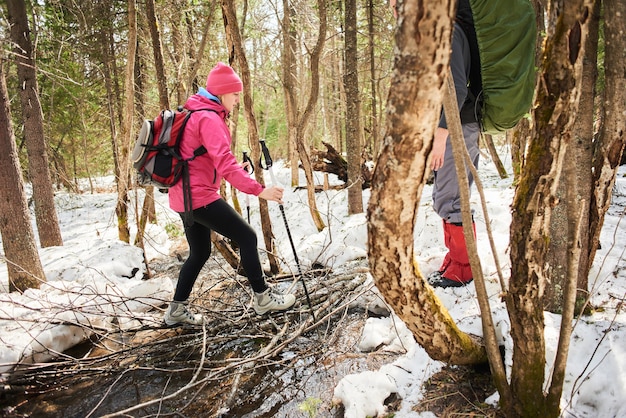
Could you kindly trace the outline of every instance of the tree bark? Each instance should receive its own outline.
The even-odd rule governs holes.
[[[545,373],[545,353],[543,299],[547,283],[546,258],[550,236],[549,228],[552,209],[556,203],[555,193],[562,167],[567,145],[572,141],[572,127],[576,114],[580,88],[580,66],[586,33],[587,11],[582,0],[562,3],[556,0],[551,2],[549,10],[554,14],[556,25],[554,32],[547,36],[541,76],[544,85],[538,91],[533,111],[534,125],[525,161],[515,193],[510,237],[511,251],[511,267],[510,288],[505,298],[511,319],[511,333],[514,344],[511,386],[514,402],[515,416],[532,416],[555,417],[559,415],[558,405],[549,402],[543,392]],[[560,340],[558,353],[567,355],[568,341]],[[564,316],[562,322],[565,327],[571,326],[570,319]],[[566,304],[575,302],[567,300]],[[555,379],[552,383],[558,385]]]
[[[285,100],[285,110],[287,125],[287,134],[288,154],[291,167],[291,187],[297,187],[299,183],[299,169],[297,147],[296,142],[297,120],[298,105],[297,80],[297,64],[295,56],[296,45],[296,32],[293,17],[295,13],[292,3],[288,0],[283,0],[283,18],[281,22],[281,29],[283,41],[282,56],[282,63],[283,89]]]
[[[197,74],[203,59],[207,43],[211,33],[210,30],[214,17],[214,13],[216,9],[216,2],[210,2],[209,7],[210,7],[208,15],[205,20],[201,38],[198,48],[194,56],[194,60],[190,67],[187,82],[189,93],[189,95],[195,92],[199,87]]]
[[[309,149],[305,140],[308,124],[316,106],[319,93],[319,65],[320,57],[324,47],[326,35],[327,19],[327,4],[326,0],[317,0],[318,11],[319,15],[319,30],[317,40],[310,57],[311,88],[309,98],[301,117],[297,122],[296,137],[296,141],[298,153],[307,182],[307,194],[310,213],[318,231],[321,231],[326,227],[317,207],[315,195],[315,187]]]
[[[130,146],[133,136],[134,114],[134,90],[134,72],[137,43],[136,6],[135,0],[128,0],[128,45],[126,69],[124,103],[124,110],[122,118],[122,125],[117,148],[119,152],[118,157],[119,174],[116,179],[118,196],[117,200],[116,211],[118,226],[118,236],[121,241],[130,243],[130,232],[128,222],[128,206],[129,200],[128,195],[130,179],[130,157],[129,159]]]
[[[605,214],[611,202],[612,192],[618,167],[626,144],[625,129],[626,122],[623,115],[626,92],[626,40],[624,34],[626,30],[624,18],[626,14],[626,5],[624,1],[618,0],[604,0],[605,38],[605,91],[602,121],[598,139],[594,144],[594,150],[592,192],[590,199],[589,230],[589,257],[585,266],[588,275],[598,247]]]
[[[118,77],[116,67],[117,69],[113,51],[115,51],[112,30],[106,26],[95,34],[98,39],[97,43],[101,50],[101,56],[106,96],[106,104],[107,108],[109,125],[111,146],[113,161],[113,172],[116,179],[120,177],[120,161],[118,145],[118,121],[120,121],[121,109]],[[112,14],[110,2],[101,2],[97,4],[101,9],[99,13],[109,19],[112,19]]]
[[[440,113],[445,72],[438,72],[433,69],[448,67],[451,38],[451,2],[428,3],[429,13],[418,13],[424,5],[416,0],[407,0],[402,3],[399,25],[395,33],[397,50],[387,106],[386,132],[383,146],[375,168],[368,210],[368,255],[372,274],[379,290],[398,316],[406,323],[418,342],[433,359],[455,364],[473,364],[487,362],[485,349],[473,338],[459,330],[446,309],[437,298],[421,274],[414,258],[413,234],[418,206],[425,182],[426,162],[432,146],[432,139]]]
[[[258,127],[253,105],[249,66],[244,50],[240,34],[240,31],[234,2],[227,0],[222,0],[221,3],[225,29],[228,37],[233,48],[233,53],[237,61],[239,69],[239,74],[243,84],[243,94],[244,112],[248,126],[248,144],[251,150],[251,157],[253,161],[260,161],[260,149]],[[259,206],[262,228],[270,266],[272,273],[279,273],[279,265],[274,252],[274,248],[272,227],[268,209],[268,202],[259,198]],[[263,170],[255,170],[255,178],[260,184],[265,184],[263,176]]]
[[[497,170],[499,175],[503,179],[508,178],[508,175],[504,166],[497,152],[493,139],[492,135],[488,134],[483,135],[486,146]]]
[[[380,141],[379,136],[378,103],[377,94],[378,96],[377,81],[377,77],[375,61],[375,41],[374,20],[375,2],[372,0],[367,0],[367,7],[368,11],[367,15],[368,23],[368,44],[370,79],[370,99],[371,103],[370,118],[371,121],[370,126],[371,131],[369,141],[366,141],[365,147],[371,152],[374,153],[378,150]]]
[[[346,152],[348,164],[348,214],[363,213],[361,168],[360,167],[361,157],[361,141],[360,108],[361,103],[359,95],[358,76],[357,26],[357,11],[356,0],[346,0],[345,5],[345,60],[344,83],[346,94]]]
[[[589,32],[585,45],[582,63],[582,73],[580,102],[572,131],[574,137],[566,152],[564,172],[557,190],[557,198],[559,202],[553,209],[550,228],[550,246],[546,256],[550,281],[550,285],[545,288],[544,309],[554,313],[561,313],[563,308],[563,293],[568,279],[568,260],[573,232],[580,235],[580,243],[581,263],[577,272],[579,295],[577,306],[582,307],[587,297],[588,270],[584,266],[589,252],[588,221],[582,223],[583,230],[574,230],[579,218],[587,220],[589,216],[589,203],[591,194],[592,168],[592,145],[594,137],[594,110],[595,86],[597,78],[597,52],[601,1],[595,0],[589,18]],[[580,205],[580,209],[570,213],[569,207]]]
[[[39,288],[40,284],[46,281],[45,274],[38,253],[34,233],[31,225],[28,207],[12,125],[9,97],[5,80],[4,65],[4,59],[0,52],[0,176],[3,180],[0,184],[0,232],[7,266],[9,285],[9,291],[17,290],[22,292],[30,288]]]
[[[154,0],[146,0],[146,11],[147,21],[151,37],[156,77],[157,88],[159,95],[159,102],[161,110],[170,108],[165,71],[162,51],[161,36],[159,30],[157,17],[155,13]]]
[[[160,108],[162,109],[170,109],[169,98],[167,87],[161,40],[158,24],[158,19],[155,12],[154,0],[146,0],[146,19],[150,34],[153,54]],[[154,186],[146,186],[144,199],[138,223],[138,231],[134,244],[143,248],[143,239],[147,222],[156,222],[156,211],[154,199]],[[142,111],[138,112],[143,118],[147,117],[141,105]],[[146,261],[146,267],[149,267]]]
[[[7,0],[7,6],[11,37],[14,44],[14,54],[16,59],[23,119],[24,123],[24,132],[29,164],[29,175],[33,190],[33,198],[35,205],[35,214],[40,244],[42,247],[59,246],[63,243],[54,201],[54,189],[51,178],[49,167],[46,141],[44,136],[43,117],[37,80],[36,64],[33,58],[33,53],[25,4],[24,0]]]

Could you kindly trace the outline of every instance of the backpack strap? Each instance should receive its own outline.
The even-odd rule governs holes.
[[[193,151],[193,156],[187,159],[180,158],[180,164],[182,164],[181,170],[182,170],[182,183],[184,207],[183,222],[185,226],[190,226],[194,223],[192,214],[193,210],[189,168],[189,162],[193,160],[197,157],[207,153],[207,149],[202,145]],[[189,109],[185,109],[187,112],[182,126],[178,134],[177,144],[180,144],[185,127],[192,113],[199,111],[211,111],[217,113],[214,109],[197,109],[193,110]]]
[[[199,111],[208,111],[213,112],[217,114],[218,113],[216,110],[207,108],[201,109],[191,109],[181,108],[188,112],[186,116],[182,126],[178,134],[177,143],[180,143],[184,129],[192,113]],[[207,151],[205,147],[202,145],[193,151],[193,156],[188,159],[183,160],[187,162],[191,161],[197,157],[206,153]]]

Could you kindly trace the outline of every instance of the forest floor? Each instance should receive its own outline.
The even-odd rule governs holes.
[[[114,334],[103,334],[63,354],[57,361],[25,367],[15,373],[0,395],[0,415],[14,417],[173,416],[216,417],[343,417],[343,407],[333,402],[333,389],[346,374],[376,369],[393,361],[397,354],[380,351],[365,353],[356,349],[364,323],[373,314],[348,302],[363,291],[366,264],[363,260],[338,274],[321,270],[316,277],[308,277],[315,319],[306,303],[288,312],[262,317],[250,313],[247,280],[243,277],[225,273],[222,260],[214,255],[203,270],[192,295],[192,303],[207,319],[203,328],[152,328]],[[425,384],[423,401],[415,408],[415,412],[430,411],[440,417],[498,417],[496,410],[483,401],[496,391],[487,368],[446,366]],[[179,257],[172,262],[152,265],[153,274],[176,277],[180,264]],[[390,417],[399,406],[400,400],[394,394],[386,400]],[[277,279],[277,285],[288,286],[293,277]],[[302,292],[299,283],[292,282],[293,289]]]

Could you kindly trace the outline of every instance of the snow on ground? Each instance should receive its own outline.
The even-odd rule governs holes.
[[[56,198],[64,246],[39,250],[48,282],[21,295],[7,293],[8,281],[5,262],[0,265],[0,382],[17,362],[38,362],[48,360],[88,337],[95,330],[122,328],[129,329],[160,322],[164,304],[172,297],[174,277],[144,281],[141,250],[118,241],[115,223],[115,200],[111,178],[99,178],[95,187],[109,192],[90,194],[87,184],[80,185],[85,192],[79,195],[58,192]],[[623,218],[626,204],[626,168],[621,168],[612,205],[606,217],[599,250],[590,277],[593,304],[600,308],[592,315],[577,322],[572,339],[562,404],[564,417],[626,417],[626,315],[619,308],[626,295],[626,222]],[[344,377],[335,387],[334,398],[345,406],[345,417],[374,416],[385,413],[384,401],[390,393],[396,392],[403,400],[396,417],[430,417],[434,414],[412,412],[413,406],[420,400],[422,383],[442,368],[443,364],[430,359],[401,321],[393,315],[388,318],[371,318],[366,322],[358,348],[365,352],[384,344],[384,350],[400,353],[395,361],[378,369]],[[349,261],[366,257],[367,232],[365,214],[347,216],[347,195],[345,191],[329,191],[318,194],[317,203],[328,228],[317,231],[310,217],[305,192],[286,189],[284,201],[285,216],[303,269],[318,261],[335,269]],[[501,341],[505,345],[507,368],[511,366],[512,344],[506,310],[499,297],[500,287],[493,254],[487,240],[486,223],[488,219],[494,236],[496,254],[505,277],[510,270],[508,255],[510,206],[514,192],[510,179],[500,180],[491,162],[483,160],[479,169],[489,212],[488,218],[481,212],[476,189],[472,196],[481,259],[494,319]],[[440,220],[432,210],[431,189],[426,185],[419,209],[415,231],[415,256],[424,275],[437,269],[445,252]],[[482,335],[480,316],[474,288],[472,284],[464,289],[438,289],[434,290],[463,331]],[[149,225],[146,241],[146,256],[151,260],[168,254],[173,231],[180,230],[180,219],[167,208],[167,196],[156,192],[159,226]],[[297,270],[279,205],[270,204],[270,213],[279,254],[285,270]],[[546,313],[547,369],[549,373],[558,335],[560,316]],[[289,171],[278,161],[273,168],[282,186],[288,185]],[[251,219],[260,234],[257,198],[250,200]],[[372,309],[383,302],[371,299],[358,301]],[[370,192],[366,189],[363,202],[367,205]],[[239,196],[245,211],[245,197]],[[498,401],[495,393],[489,401]]]

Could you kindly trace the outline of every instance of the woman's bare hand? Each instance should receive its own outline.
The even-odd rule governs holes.
[[[283,201],[282,201],[284,189],[280,187],[276,186],[271,186],[273,187],[265,188],[258,196],[258,197],[269,201],[273,201],[283,205]]]

